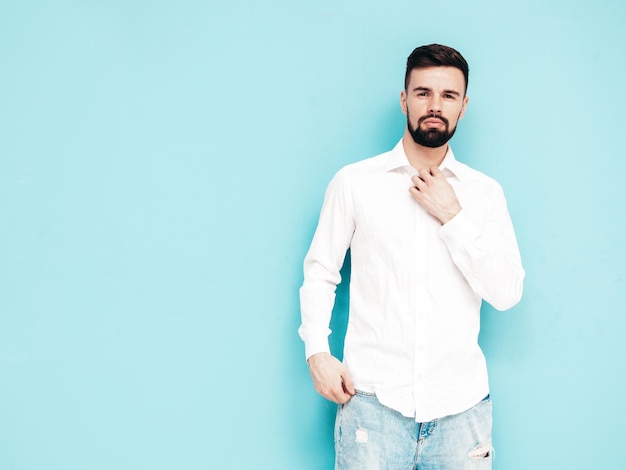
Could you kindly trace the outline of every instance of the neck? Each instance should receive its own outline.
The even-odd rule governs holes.
[[[433,166],[439,166],[443,160],[448,150],[448,143],[440,147],[432,148],[422,146],[416,143],[407,129],[406,128],[403,138],[403,147],[406,155],[411,166],[418,171],[423,168],[429,168]]]

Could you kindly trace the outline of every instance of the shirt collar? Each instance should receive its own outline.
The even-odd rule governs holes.
[[[444,158],[439,168],[445,176],[454,176],[459,179],[462,179],[466,174],[464,165],[456,160],[450,146],[448,144],[448,149]],[[404,151],[402,140],[402,138],[388,154],[387,162],[385,168],[386,171],[392,171],[401,168],[412,168]]]

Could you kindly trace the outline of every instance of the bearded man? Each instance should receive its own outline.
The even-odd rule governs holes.
[[[491,435],[492,409],[485,358],[478,344],[482,299],[500,311],[513,307],[521,298],[525,273],[502,189],[496,181],[456,160],[448,142],[467,109],[468,64],[459,52],[449,47],[435,44],[416,48],[407,59],[405,86],[400,95],[400,106],[406,117],[406,129],[400,142],[389,152],[343,167],[328,185],[316,232],[304,263],[304,282],[300,290],[302,323],[299,329],[315,388],[324,397],[338,404],[335,432],[336,470],[386,469],[391,470],[490,469],[493,456]],[[340,271],[348,248],[351,252],[350,309],[342,363],[330,354],[328,341],[329,327]]]

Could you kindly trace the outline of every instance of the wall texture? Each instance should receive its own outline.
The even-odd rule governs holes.
[[[296,332],[299,321],[297,290],[302,280],[301,263],[313,233],[325,186],[341,165],[385,151],[401,137],[404,121],[398,103],[406,57],[416,45],[439,42],[458,48],[470,62],[470,107],[452,143],[458,158],[498,179],[505,189],[527,272],[525,298],[507,314],[484,307],[481,341],[488,359],[495,410],[496,470],[618,468],[624,465],[621,434],[625,411],[626,248],[623,132],[626,101],[626,4],[617,0],[581,3],[557,1],[373,1],[263,2],[26,0],[0,3],[0,470],[332,469],[332,406],[314,393]],[[334,324],[341,331],[347,306],[346,287],[341,285]]]

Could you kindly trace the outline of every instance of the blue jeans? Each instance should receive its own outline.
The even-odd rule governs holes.
[[[492,417],[492,404],[489,396],[465,412],[424,423],[420,423],[380,404],[375,395],[358,391],[347,404],[339,405],[335,427],[336,470],[490,470],[493,454],[491,439]]]

